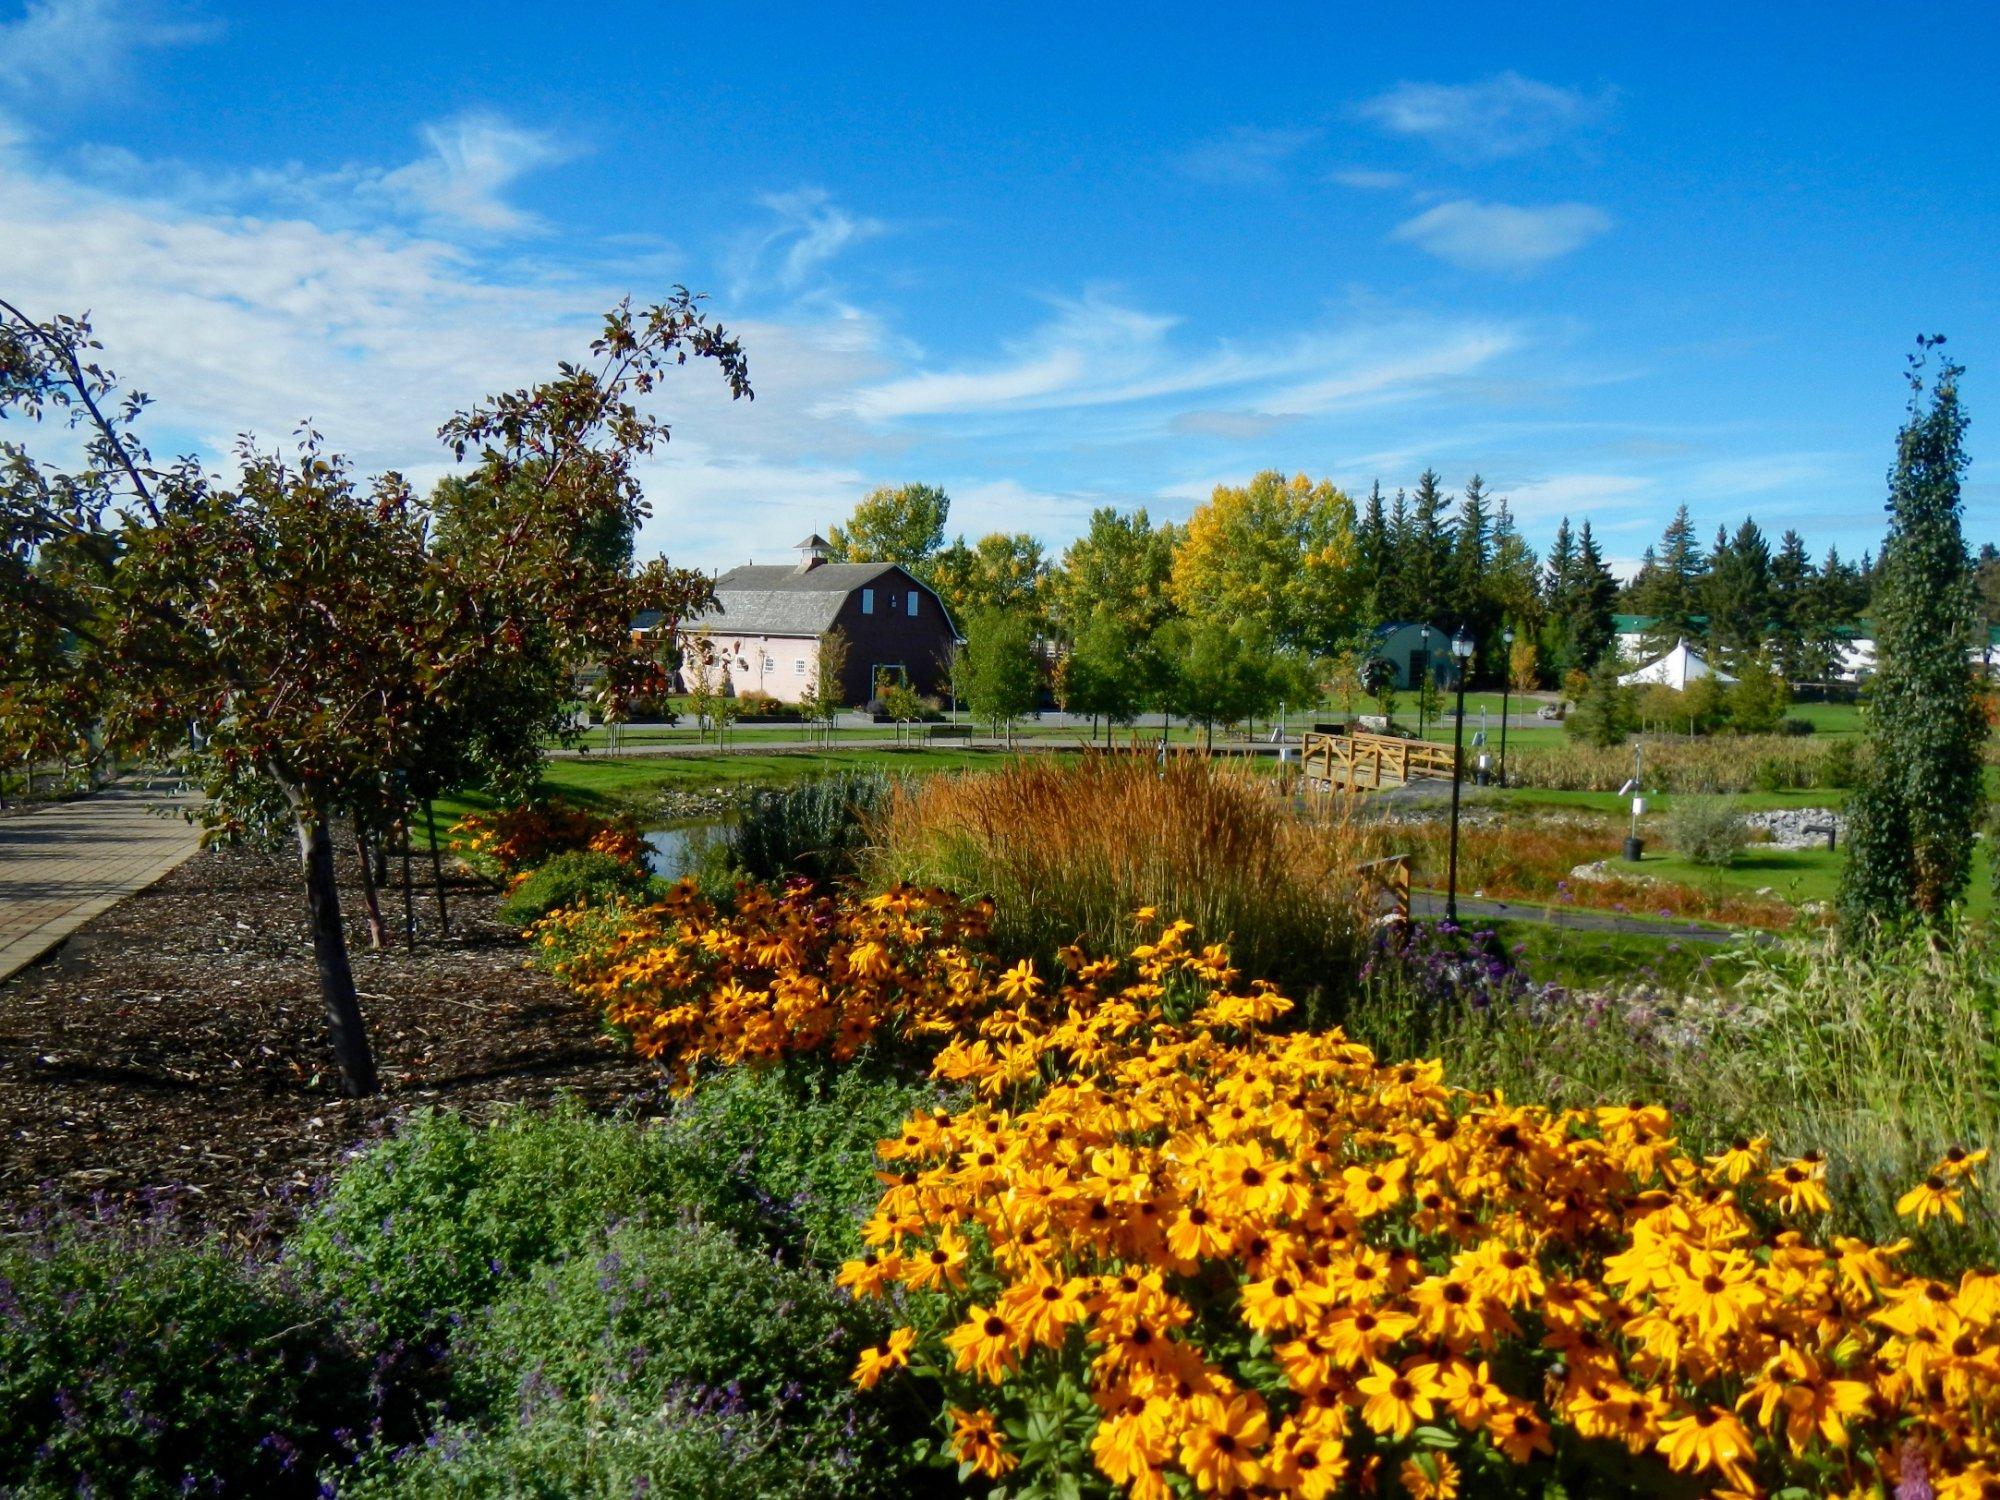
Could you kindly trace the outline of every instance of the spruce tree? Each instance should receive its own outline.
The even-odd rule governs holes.
[[[1809,626],[1809,600],[1816,573],[1800,533],[1790,528],[1782,535],[1779,550],[1772,562],[1770,580],[1771,650],[1776,671],[1789,683],[1807,680],[1812,677],[1807,642]]]
[[[1614,608],[1619,588],[1594,538],[1589,520],[1582,527],[1571,602],[1568,634],[1576,659],[1575,664],[1585,670],[1591,670],[1610,650],[1615,634]]]
[[[1653,618],[1645,633],[1646,647],[1655,654],[1670,650],[1681,638],[1695,644],[1703,638],[1701,589],[1709,567],[1701,552],[1687,507],[1681,504],[1666,529],[1649,568],[1642,569],[1642,585],[1634,589],[1634,604],[1638,611]]]
[[[1753,519],[1746,517],[1733,538],[1725,541],[1720,530],[1705,593],[1709,644],[1713,653],[1734,673],[1766,649],[1772,614],[1771,559],[1768,543]]]
[[[1849,852],[1839,892],[1842,927],[1850,936],[1863,935],[1879,923],[1937,922],[1964,890],[1983,807],[1981,752],[1987,733],[1968,660],[1974,614],[1971,563],[1961,530],[1960,480],[1967,463],[1962,443],[1967,421],[1959,396],[1960,365],[1943,359],[1926,389],[1926,366],[1943,339],[1922,338],[1909,364],[1911,399],[1890,478],[1889,521],[1873,604],[1877,661],[1868,733],[1872,753],[1849,805]]]

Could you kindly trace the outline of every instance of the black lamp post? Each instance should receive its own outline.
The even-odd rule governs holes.
[[[1419,739],[1426,738],[1426,708],[1428,700],[1428,681],[1432,676],[1432,665],[1429,653],[1430,627],[1426,624],[1420,628],[1423,662],[1423,678],[1414,684],[1419,694]]]
[[[1515,639],[1515,630],[1510,626],[1503,631],[1503,641],[1507,649],[1503,659],[1503,705],[1500,738],[1499,784],[1504,787],[1506,783],[1506,749],[1508,725],[1508,708],[1511,683],[1511,647]]]
[[[1474,651],[1474,640],[1461,625],[1451,639],[1451,652],[1457,667],[1457,713],[1454,736],[1454,772],[1451,797],[1446,919],[1452,924],[1457,925],[1456,885],[1463,736],[1465,674],[1468,662]]]

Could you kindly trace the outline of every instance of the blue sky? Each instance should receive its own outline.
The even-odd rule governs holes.
[[[1632,560],[1683,500],[1706,531],[1748,515],[1853,555],[1875,544],[1911,337],[1941,330],[1967,365],[1976,457],[2000,351],[1999,10],[1989,4],[1540,7],[1465,5],[1199,7],[281,6],[0,0],[0,293],[35,310],[92,308],[113,362],[156,396],[155,447],[224,458],[239,431],[279,442],[305,417],[366,466],[441,473],[433,429],[449,411],[579,351],[603,305],[686,282],[746,339],[758,401],[731,408],[701,371],[664,392],[676,439],[648,471],[648,548],[703,567],[778,556],[878,483],[924,478],[952,491],[955,528],[1030,529],[1058,549],[1102,503],[1182,517],[1213,486],[1270,466],[1394,488],[1432,464],[1454,489],[1477,470],[1542,542],[1561,513],[1591,517],[1615,559]],[[2000,484],[1976,463],[1967,500],[1973,538],[2000,538]]]

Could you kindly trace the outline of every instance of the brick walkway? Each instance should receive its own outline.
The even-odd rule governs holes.
[[[49,951],[80,926],[172,870],[198,848],[198,830],[187,822],[157,814],[173,799],[141,786],[118,786],[88,798],[0,819],[0,983]]]

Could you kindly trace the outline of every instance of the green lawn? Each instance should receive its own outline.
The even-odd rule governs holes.
[[[1684,990],[1702,981],[1724,985],[1742,966],[1727,944],[1679,941],[1669,934],[1612,933],[1579,931],[1531,921],[1503,920],[1488,924],[1531,979],[1576,988],[1626,984],[1644,978],[1670,991]]]

